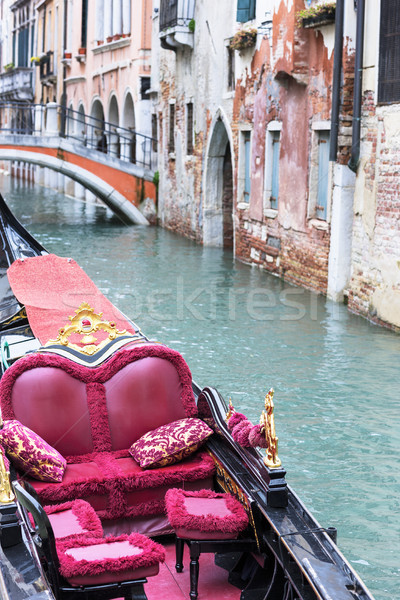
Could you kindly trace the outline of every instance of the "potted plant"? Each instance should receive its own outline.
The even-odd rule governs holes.
[[[72,53],[67,51],[65,51],[64,54],[64,58],[67,59],[67,60],[72,59]]]
[[[257,36],[257,28],[243,28],[236,32],[236,33],[232,38],[229,45],[230,48],[239,51],[244,49],[249,48],[255,45]]]
[[[306,28],[318,27],[324,25],[329,24],[334,22],[335,18],[336,1],[331,1],[313,5],[311,7],[302,10],[297,13],[297,22],[299,27]]]
[[[14,69],[14,64],[15,63],[11,62],[5,65],[4,66],[5,71],[8,72]]]
[[[108,36],[106,39],[107,43],[108,43],[112,42],[113,38],[113,36]]]
[[[78,50],[78,54],[83,56],[86,55],[86,48],[84,47],[80,47]]]

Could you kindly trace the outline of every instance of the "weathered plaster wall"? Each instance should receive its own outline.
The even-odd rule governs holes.
[[[159,169],[160,173],[159,200],[159,215],[161,223],[166,227],[201,242],[206,234],[206,243],[211,243],[215,236],[214,218],[217,211],[222,225],[222,194],[219,208],[213,206],[213,191],[208,184],[212,180],[216,161],[220,160],[222,169],[224,155],[216,156],[210,141],[216,122],[223,123],[226,130],[220,133],[227,142],[231,137],[232,93],[227,90],[226,57],[226,40],[233,35],[236,10],[234,3],[209,3],[198,1],[196,5],[195,14],[194,49],[180,48],[175,51],[154,48],[153,64],[159,64],[159,82],[153,81],[159,95],[154,105],[159,117],[160,139]],[[193,155],[187,153],[187,103],[193,103],[194,139]],[[169,112],[171,103],[175,104],[174,152],[169,152],[168,146],[169,130]],[[158,18],[154,18],[153,39],[159,27]],[[215,161],[208,161],[209,154]]]
[[[330,120],[331,84],[333,61],[333,25],[318,29],[305,30],[297,28],[296,13],[305,6],[301,0],[276,2],[273,17],[273,30],[272,49],[268,39],[263,39],[246,74],[236,89],[233,129],[240,128],[244,120],[252,127],[252,173],[250,202],[247,207],[239,200],[236,223],[236,256],[246,262],[256,264],[289,280],[325,294],[327,287],[330,229],[329,222],[319,222],[309,214],[309,187],[316,182],[310,182],[309,173],[313,123]],[[268,124],[272,121],[281,122],[279,173],[279,198],[277,211],[271,211],[264,199],[265,175],[265,143]]]
[[[353,242],[352,251],[352,273],[349,290],[349,309],[374,321],[400,330],[400,235],[400,104],[377,105],[379,16],[370,6],[366,13],[366,30],[365,35],[363,85],[364,92],[360,157],[360,163],[357,174],[354,198]]]

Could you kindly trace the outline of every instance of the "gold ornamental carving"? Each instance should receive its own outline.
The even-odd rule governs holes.
[[[62,345],[78,351],[88,355],[92,355],[111,341],[122,335],[126,335],[126,330],[118,330],[113,322],[103,320],[103,313],[95,313],[93,308],[88,303],[84,302],[75,311],[75,315],[69,317],[70,323],[59,329],[58,337],[54,340],[49,340],[45,345],[45,347],[56,344]],[[97,343],[97,338],[92,334],[101,330],[108,333],[108,337]],[[70,342],[69,338],[73,333],[82,336],[79,344]]]
[[[216,479],[221,488],[226,492],[234,496],[241,504],[249,516],[249,522],[254,532],[258,550],[260,546],[257,532],[251,507],[247,496],[242,489],[231,476],[220,462],[210,450],[208,451],[214,461],[216,469]]]
[[[11,487],[10,478],[10,474],[7,470],[5,464],[5,458],[3,453],[3,449],[0,448],[0,503],[4,504],[8,504],[13,502],[15,498],[14,494]]]
[[[278,438],[275,433],[274,412],[274,405],[273,401],[274,391],[272,387],[265,397],[265,407],[261,414],[260,421],[261,429],[264,433],[267,442],[266,455],[263,460],[265,465],[270,468],[277,468],[281,466],[281,462],[278,456]]]

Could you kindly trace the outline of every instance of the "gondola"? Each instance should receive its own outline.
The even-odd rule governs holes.
[[[2,292],[0,320],[2,431],[12,419],[26,421],[25,425],[40,436],[52,423],[55,431],[61,425],[53,416],[71,401],[69,412],[82,410],[81,400],[88,403],[79,425],[81,433],[101,422],[107,409],[111,419],[120,419],[117,429],[110,424],[110,440],[103,433],[71,438],[79,450],[66,445],[51,433],[45,443],[53,444],[60,455],[71,453],[61,484],[38,481],[11,455],[0,455],[0,486],[1,539],[0,596],[5,599],[124,598],[217,598],[252,600],[374,600],[370,592],[336,546],[336,529],[319,525],[285,480],[286,471],[279,461],[274,421],[272,390],[266,395],[259,424],[252,424],[212,387],[202,388],[190,380],[190,372],[179,353],[147,338],[134,323],[101,298],[101,311],[92,306],[99,303],[93,283],[87,298],[82,288],[72,302],[62,297],[71,282],[87,278],[73,261],[51,256],[18,222],[0,196],[0,233],[2,240],[0,281]],[[68,552],[53,532],[52,510],[78,500],[100,515],[103,531],[98,538],[73,543],[83,551],[92,540],[91,552],[112,540],[125,540],[139,534],[164,549],[167,558],[163,568],[142,570],[135,564],[130,579],[104,572],[92,581],[77,578],[70,583],[56,552]],[[138,435],[154,421],[157,428],[177,416],[176,421],[199,419],[210,431],[191,454],[174,455],[175,463],[161,462],[139,469],[120,439],[130,427],[139,427]],[[196,501],[197,511],[207,504],[211,512],[229,500],[240,506],[244,520],[239,530],[218,532],[219,516],[213,514],[215,529],[202,529],[206,514],[201,514],[198,520],[178,522],[183,508]],[[134,382],[131,393],[137,402],[151,390],[146,412],[127,410],[121,423],[121,403],[130,377]],[[177,384],[182,405],[171,411],[153,399],[155,395],[170,398]],[[89,463],[92,471],[104,465],[106,483],[95,481],[97,475],[78,479]],[[183,574],[179,556],[185,546],[190,548],[190,561],[184,553]],[[45,308],[41,307],[37,290],[42,286]],[[146,460],[149,440],[144,434],[144,451]],[[66,484],[64,480],[75,468],[76,475]],[[49,288],[55,271],[57,280],[53,291]],[[170,588],[164,579],[168,576],[173,582]],[[70,400],[75,391],[80,400]],[[57,390],[49,401],[52,386]],[[60,296],[60,306],[56,306],[57,292]],[[144,422],[142,429],[134,420]],[[109,499],[103,504],[102,493]]]

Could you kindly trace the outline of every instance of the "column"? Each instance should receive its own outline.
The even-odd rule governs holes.
[[[58,107],[57,103],[49,102],[46,106],[46,135],[59,135],[58,124],[58,112],[57,114]]]

